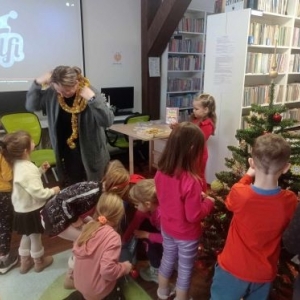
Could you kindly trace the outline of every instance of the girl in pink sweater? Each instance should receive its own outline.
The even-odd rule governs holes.
[[[160,266],[158,279],[159,283],[157,292],[159,299],[168,299],[170,293],[169,280],[173,272],[175,266],[178,262],[178,276],[176,284],[176,300],[185,300],[189,299],[189,287],[195,258],[196,258],[199,241],[202,231],[201,224],[201,220],[210,213],[213,208],[214,199],[206,196],[203,192],[203,183],[199,175],[198,168],[198,158],[202,155],[205,144],[205,139],[203,134],[198,126],[189,122],[184,122],[177,125],[172,131],[158,163],[158,170],[155,176],[156,191],[161,213],[161,230],[163,238],[163,255]]]
[[[85,225],[84,226],[81,234],[74,244],[73,253],[75,257],[74,276],[75,287],[83,296],[85,300],[98,300],[103,299],[110,294],[116,285],[117,279],[130,272],[132,267],[130,261],[119,262],[121,250],[121,240],[120,235],[116,231],[124,215],[124,207],[122,199],[118,195],[111,193],[103,193],[98,202],[96,209],[96,218]]]

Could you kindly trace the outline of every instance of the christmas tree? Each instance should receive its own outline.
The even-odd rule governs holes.
[[[272,79],[269,89],[269,101],[268,105],[262,105],[252,104],[249,115],[243,118],[245,125],[243,129],[238,129],[235,136],[238,142],[238,146],[227,146],[233,156],[230,158],[225,158],[225,165],[228,170],[217,173],[216,178],[211,184],[211,194],[216,200],[214,213],[206,218],[203,223],[204,231],[202,242],[199,248],[199,262],[214,262],[218,254],[223,248],[232,216],[231,212],[226,209],[224,202],[229,191],[233,184],[239,181],[249,168],[248,159],[251,153],[251,147],[257,137],[264,134],[273,133],[282,135],[291,145],[291,157],[290,159],[291,167],[289,171],[281,176],[278,184],[284,189],[289,189],[293,191],[297,194],[300,189],[300,134],[293,130],[297,121],[290,118],[288,114],[288,109],[286,106],[274,104],[275,90],[274,78],[278,76],[275,62],[269,74]],[[290,293],[292,289],[292,282],[296,273],[294,265],[291,262],[291,256],[282,248],[278,269],[278,274],[274,284],[273,291],[276,295],[276,299],[285,299],[279,297],[286,293]],[[210,264],[211,270],[213,272],[213,264]]]

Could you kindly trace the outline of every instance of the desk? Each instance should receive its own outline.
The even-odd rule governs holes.
[[[133,146],[133,142],[134,140],[138,140],[149,141],[149,170],[150,172],[152,167],[153,161],[152,151],[153,149],[153,141],[159,139],[164,139],[168,137],[171,131],[169,125],[163,124],[152,124],[154,125],[150,127],[159,129],[162,132],[158,135],[154,137],[149,135],[139,133],[136,129],[138,124],[134,123],[132,124],[113,124],[109,129],[128,136],[129,146],[129,170],[130,174],[134,174],[134,167]]]

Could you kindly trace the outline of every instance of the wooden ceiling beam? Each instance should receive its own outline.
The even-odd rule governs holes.
[[[147,33],[148,53],[149,56],[160,56],[164,51],[171,37],[183,15],[191,2],[191,0],[163,0],[159,8],[156,13]]]
[[[149,66],[148,61],[149,57],[160,57],[166,48],[171,37],[184,13],[192,0],[141,0],[141,33],[142,55],[142,112],[150,114],[152,119],[159,119],[160,115],[160,101],[161,81],[161,77],[149,77]]]

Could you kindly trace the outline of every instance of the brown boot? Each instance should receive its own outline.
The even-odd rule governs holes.
[[[51,256],[42,256],[42,257],[34,259],[34,268],[35,272],[40,272],[42,271],[53,263],[53,257]]]
[[[31,257],[29,256],[21,256],[21,262],[19,271],[21,274],[25,274],[26,273],[33,267],[34,263]]]

